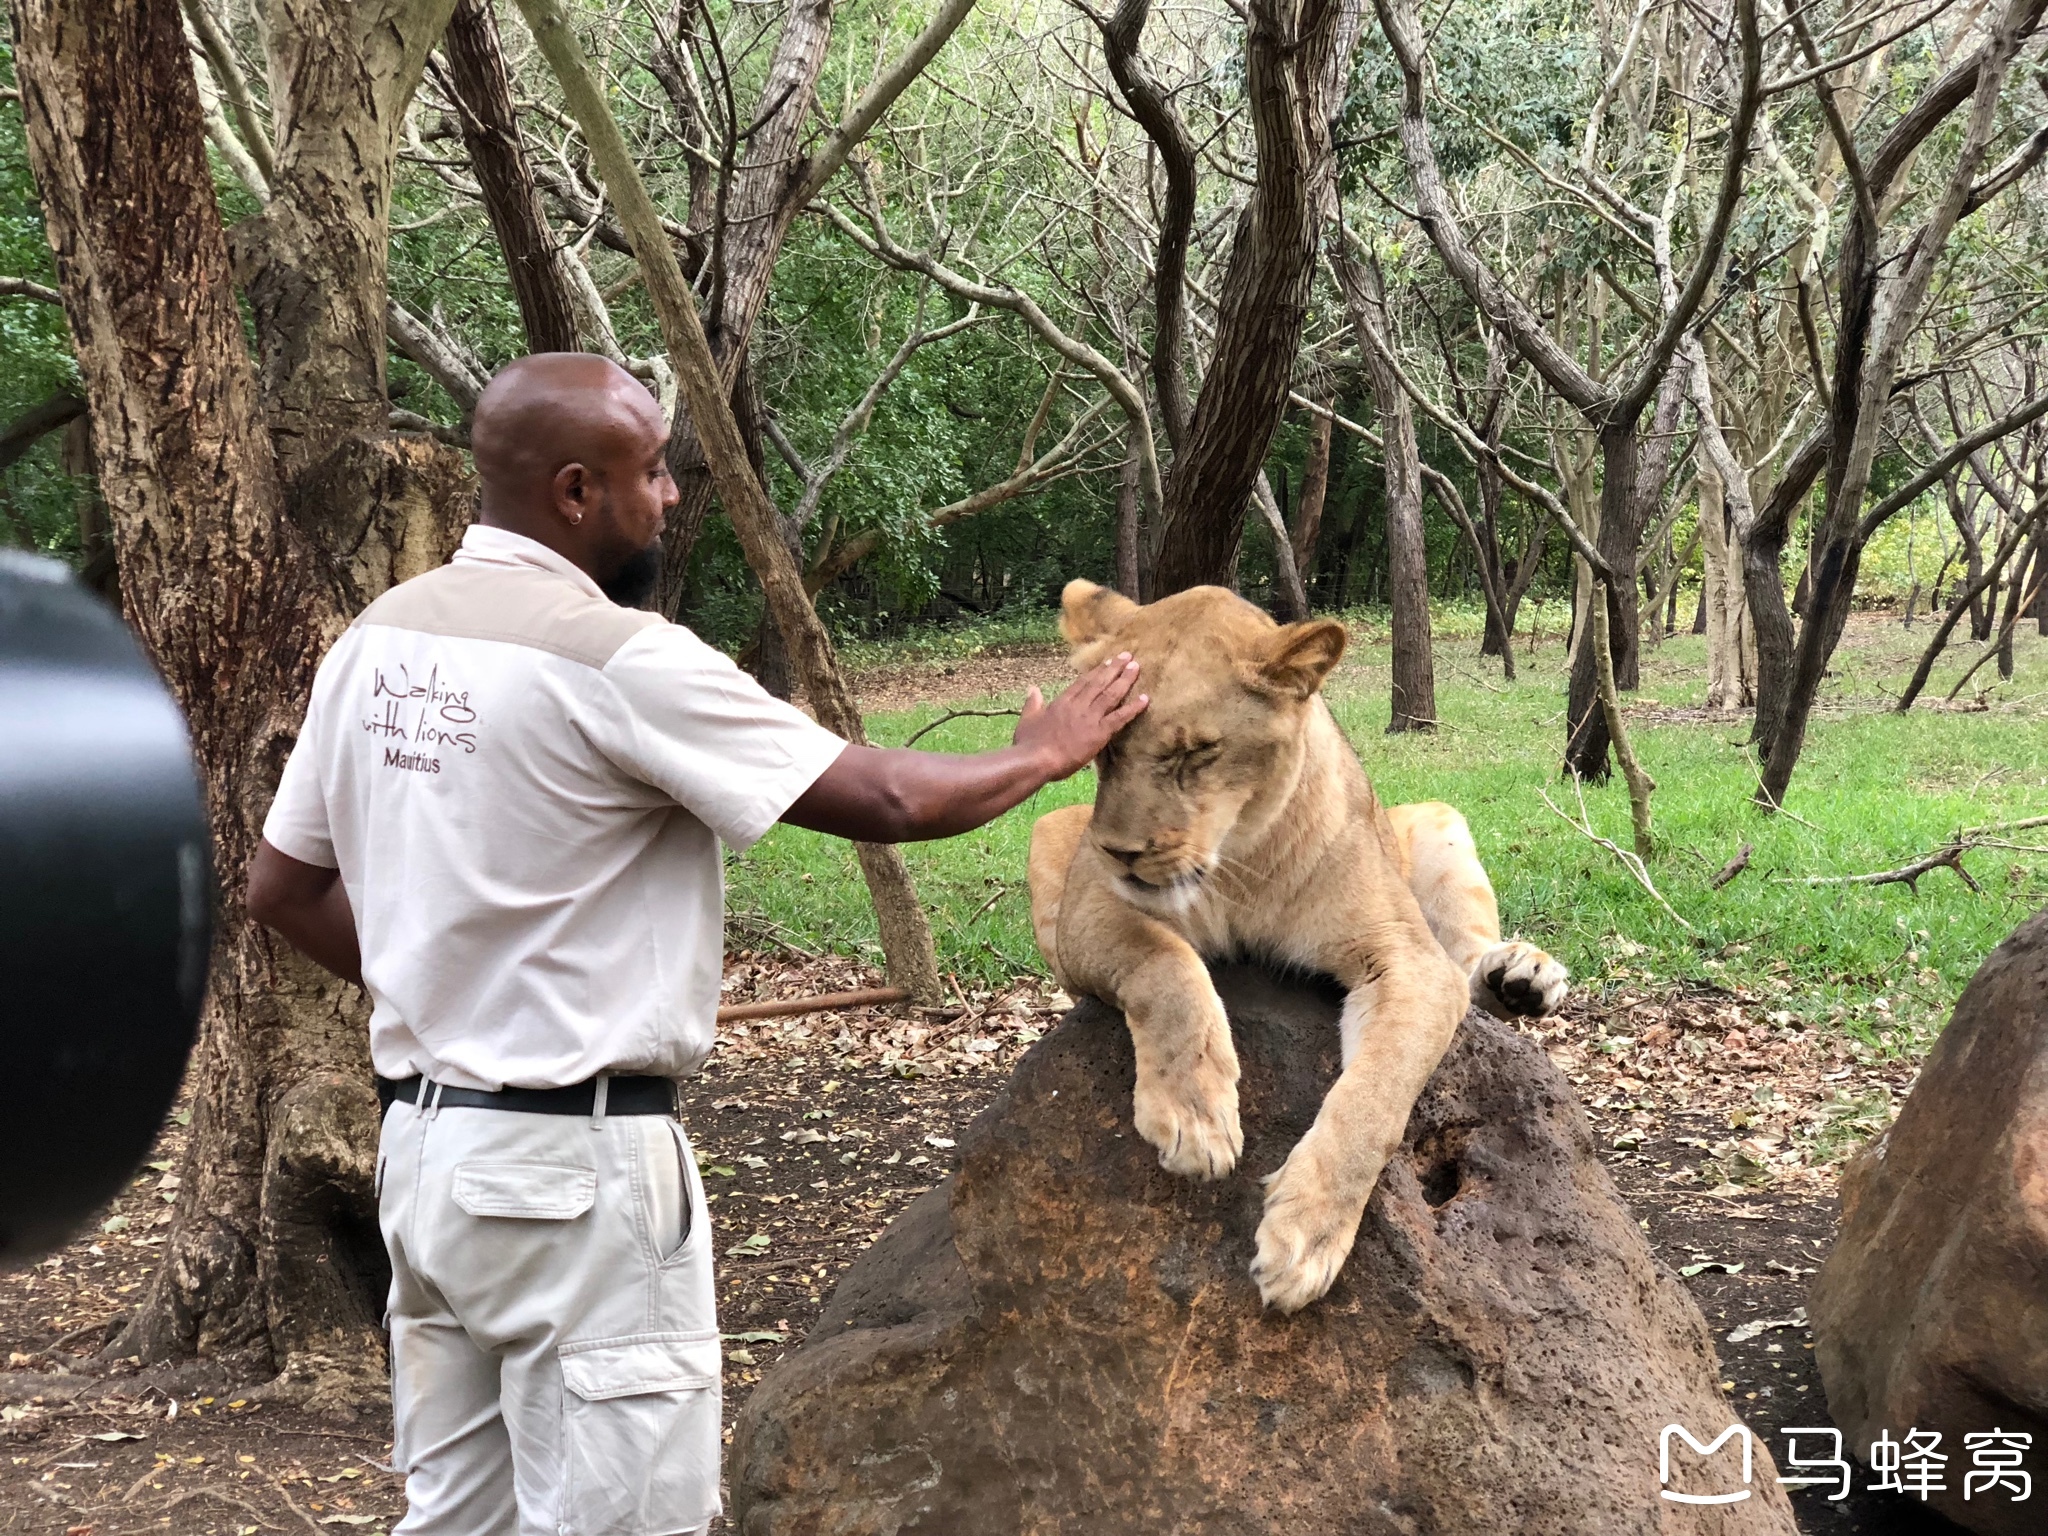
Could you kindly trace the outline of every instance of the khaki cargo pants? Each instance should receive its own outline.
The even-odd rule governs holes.
[[[408,1510],[396,1536],[673,1536],[696,1531],[720,1511],[721,1369],[706,1200],[681,1124],[665,1115],[590,1117],[395,1103],[383,1121],[379,1158],[380,1223],[394,1271],[389,1306],[395,1422],[394,1464],[407,1475]]]

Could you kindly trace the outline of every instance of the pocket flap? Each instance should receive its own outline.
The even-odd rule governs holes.
[[[595,1401],[660,1392],[718,1387],[721,1364],[719,1337],[714,1333],[665,1333],[565,1344],[558,1351],[566,1387],[580,1399]]]
[[[456,1166],[452,1193],[458,1206],[470,1215],[545,1220],[568,1220],[583,1214],[595,1203],[596,1172],[588,1168],[529,1161],[468,1161]]]

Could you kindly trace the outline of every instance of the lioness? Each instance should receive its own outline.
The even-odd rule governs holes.
[[[1197,587],[1145,606],[1083,580],[1065,587],[1061,626],[1081,670],[1126,650],[1140,660],[1152,703],[1102,753],[1096,803],[1050,812],[1034,825],[1028,874],[1036,942],[1061,983],[1123,1010],[1136,1048],[1135,1126],[1171,1172],[1212,1180],[1229,1173],[1242,1151],[1234,1044],[1203,959],[1242,952],[1332,975],[1348,990],[1341,1017],[1342,1072],[1310,1130],[1268,1182],[1252,1273],[1265,1303],[1291,1313],[1326,1293],[1344,1263],[1373,1187],[1470,1002],[1500,1017],[1552,1013],[1568,989],[1565,967],[1525,942],[1501,942],[1496,900],[1463,818],[1447,804],[1383,807],[1318,691],[1345,648],[1345,629],[1331,620],[1282,625],[1223,588]]]

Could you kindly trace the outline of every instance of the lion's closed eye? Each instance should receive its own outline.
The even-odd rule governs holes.
[[[1221,755],[1221,743],[1210,742],[1172,747],[1161,753],[1157,761],[1157,771],[1161,777],[1185,786],[1197,778],[1203,770],[1213,765]]]

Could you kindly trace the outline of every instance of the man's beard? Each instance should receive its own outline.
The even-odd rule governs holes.
[[[639,607],[654,593],[663,568],[664,552],[662,544],[658,541],[634,554],[606,580],[599,583],[604,595],[621,607]]]

